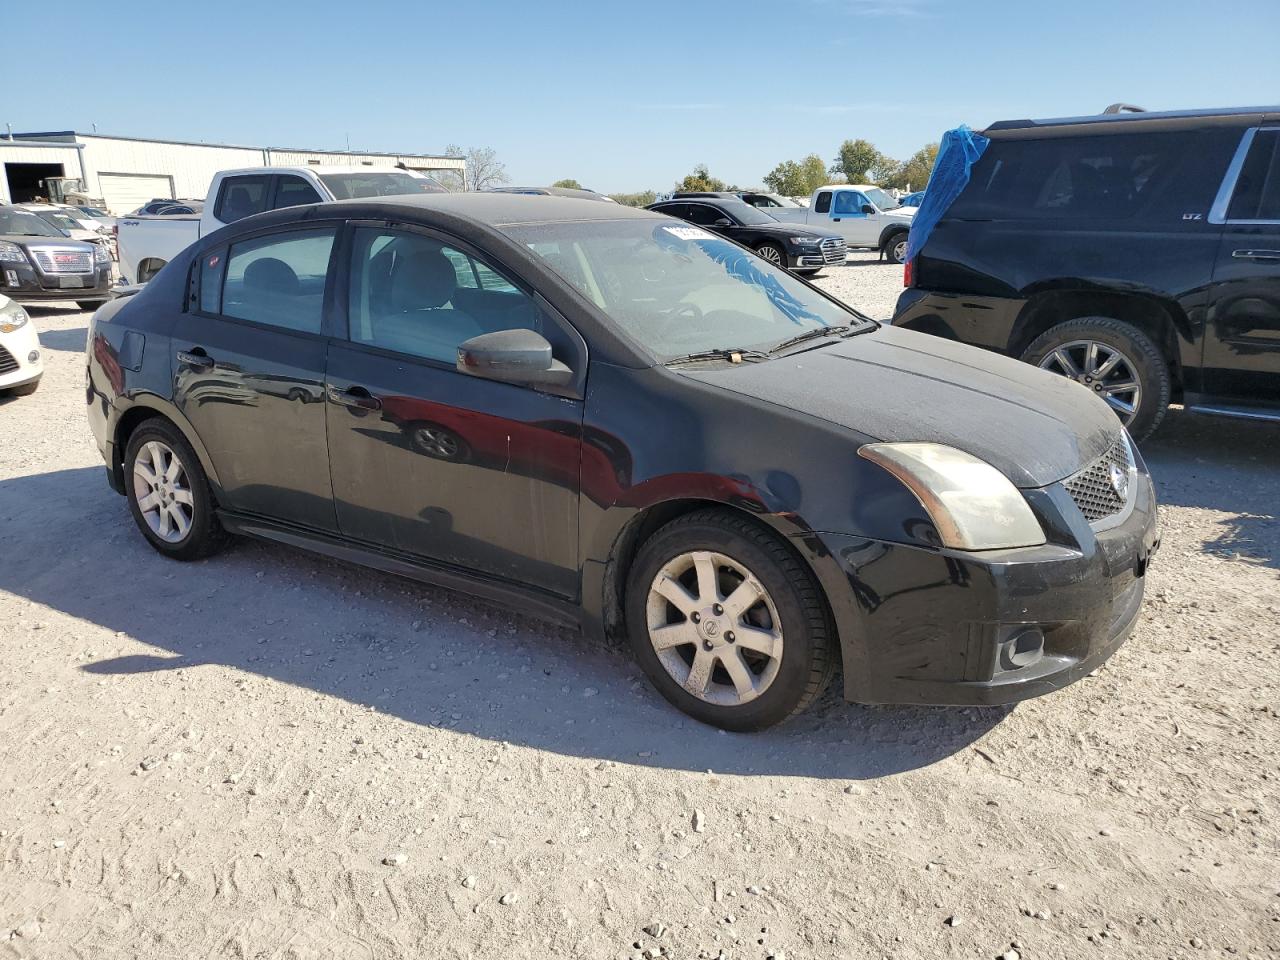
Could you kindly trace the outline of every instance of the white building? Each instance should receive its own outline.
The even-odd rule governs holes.
[[[80,180],[82,193],[101,200],[112,213],[125,214],[154,198],[203,199],[214,174],[223,169],[260,166],[350,165],[412,169],[429,174],[450,171],[461,173],[465,164],[462,158],[431,155],[318,151],[168,141],[57,131],[13,134],[10,139],[0,138],[0,164],[4,165],[0,185],[0,202],[13,203],[51,196],[48,180]]]

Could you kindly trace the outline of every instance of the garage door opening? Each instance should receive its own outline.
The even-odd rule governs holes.
[[[101,172],[98,177],[103,200],[109,211],[116,215],[125,215],[155,199],[175,197],[172,177],[164,175]]]
[[[59,163],[4,163],[5,175],[11,202],[16,203],[32,202],[38,199],[49,199],[49,194],[42,180],[65,177],[64,165]]]

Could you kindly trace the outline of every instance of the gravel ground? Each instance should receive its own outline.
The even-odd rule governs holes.
[[[830,294],[848,303],[864,314],[878,320],[884,320],[892,317],[897,299],[903,289],[903,267],[885,262],[875,252],[853,251],[842,266],[826,268],[813,279],[816,284]]]
[[[696,958],[1273,957],[1280,953],[1280,833],[1277,829],[1277,744],[1280,740],[1280,431],[1273,426],[1193,419],[1176,410],[1148,452],[1162,495],[1164,546],[1150,571],[1149,600],[1133,638],[1101,671],[1063,692],[1004,711],[853,707],[829,694],[798,720],[761,735],[725,735],[681,718],[653,692],[625,653],[467,598],[252,541],[195,566],[168,562],[148,549],[106,481],[82,414],[85,314],[53,308],[33,311],[50,364],[35,396],[0,400],[0,634],[8,663],[0,687],[0,957],[83,958]],[[854,264],[829,271],[825,282],[879,317],[892,308],[894,268]]]

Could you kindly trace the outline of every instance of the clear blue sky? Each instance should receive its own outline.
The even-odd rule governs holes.
[[[8,4],[3,24],[14,57],[26,37],[46,36],[10,83],[2,118],[17,130],[78,129],[147,137],[336,149],[439,152],[449,143],[495,147],[514,182],[540,185],[567,176],[603,192],[665,189],[701,161],[723,179],[754,186],[779,161],[817,152],[830,162],[841,140],[863,136],[900,159],[961,121],[977,127],[1001,118],[1087,114],[1120,99],[1153,109],[1280,102],[1280,0],[1233,0],[1214,4],[1179,0],[1067,0],[785,0],[601,2],[383,2],[379,0],[137,3],[76,1],[52,8],[38,3]]]

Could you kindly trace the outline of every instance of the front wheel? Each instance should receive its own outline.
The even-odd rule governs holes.
[[[627,634],[638,661],[658,690],[675,706],[704,723],[734,731],[756,731],[781,722],[811,704],[824,690],[834,670],[833,634],[819,588],[808,570],[783,541],[751,521],[720,510],[702,510],[681,517],[658,530],[642,547],[631,568],[626,595]]]
[[[131,514],[143,535],[158,552],[173,559],[187,561],[212,555],[224,545],[226,537],[216,516],[213,496],[197,455],[176,427],[160,419],[152,419],[139,426],[130,437],[125,453],[126,493]]]
[[[1022,360],[1076,381],[1107,402],[1136,440],[1142,440],[1154,433],[1167,411],[1172,387],[1169,366],[1158,347],[1144,332],[1129,324],[1109,317],[1084,317],[1059,324],[1037,338],[1022,354]]]
[[[101,300],[87,301],[76,301],[77,305],[82,311],[91,312],[95,311],[106,302]]]
[[[775,266],[786,268],[787,264],[787,258],[783,249],[774,243],[766,242],[759,245],[756,249],[757,254]]]
[[[904,231],[892,234],[885,241],[882,247],[882,253],[886,259],[895,264],[904,264],[906,260],[908,233]]]

